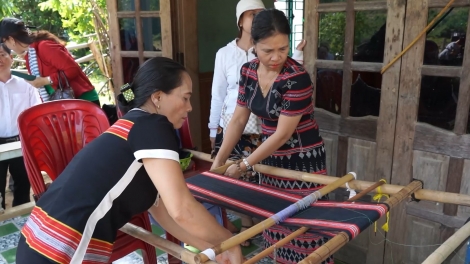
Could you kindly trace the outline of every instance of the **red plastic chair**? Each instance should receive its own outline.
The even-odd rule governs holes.
[[[46,172],[52,180],[56,179],[75,155],[86,145],[109,128],[109,123],[106,115],[99,107],[90,102],[82,100],[60,100],[41,104],[26,110],[20,114],[18,121],[23,155],[27,172],[36,200],[47,190],[41,171]],[[118,231],[110,262],[117,260],[141,248],[144,264],[157,264],[156,252],[154,247],[138,239]],[[151,225],[146,211],[145,212],[134,217],[130,222],[152,233]]]

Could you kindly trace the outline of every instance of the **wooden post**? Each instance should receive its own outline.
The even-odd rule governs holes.
[[[403,185],[407,183],[412,179],[413,157],[413,148],[421,83],[421,67],[423,64],[423,60],[425,37],[422,37],[413,47],[413,48],[403,55],[400,79],[397,114],[392,170],[391,183],[399,185]],[[390,225],[391,230],[401,230],[401,232],[393,232],[387,233],[387,239],[395,243],[385,243],[384,263],[388,264],[397,263],[405,261],[405,247],[397,245],[406,243],[407,232],[406,227],[406,212],[404,204],[400,204],[391,216]],[[407,1],[406,6],[406,11],[405,26],[403,45],[405,47],[415,39],[427,25],[428,7],[428,0],[422,1]],[[393,255],[393,259],[389,256]]]

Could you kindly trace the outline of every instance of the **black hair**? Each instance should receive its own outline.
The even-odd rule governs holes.
[[[291,30],[290,25],[286,16],[282,11],[276,9],[270,8],[271,9],[266,9],[258,13],[254,18],[252,23],[251,36],[254,44],[255,44],[262,40],[270,37],[278,33],[287,35],[291,35]]]
[[[29,45],[35,42],[46,40],[50,40],[60,44],[65,45],[65,42],[63,41],[55,35],[46,30],[32,31],[29,29],[36,29],[36,27],[26,25],[22,20],[15,18],[5,18],[0,21],[0,30],[2,39],[7,39],[5,38],[12,37],[16,41]]]
[[[134,95],[134,99],[129,101],[128,102],[122,93],[118,95],[119,107],[122,112],[126,113],[133,108],[140,107],[150,98],[152,94],[158,91],[168,94],[174,89],[182,85],[183,79],[183,72],[186,72],[186,68],[174,60],[164,57],[156,57],[148,60],[140,66],[133,79],[133,83],[130,84],[130,88]]]
[[[3,50],[4,51],[8,54],[11,55],[11,50],[7,47],[5,43],[0,43],[0,46]]]

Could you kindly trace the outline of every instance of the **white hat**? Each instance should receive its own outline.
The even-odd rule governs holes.
[[[236,10],[237,26],[239,26],[239,22],[240,18],[244,12],[251,10],[261,9],[265,9],[265,7],[262,1],[263,0],[240,0],[237,5]]]

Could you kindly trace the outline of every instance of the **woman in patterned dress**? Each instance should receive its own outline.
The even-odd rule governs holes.
[[[240,75],[240,86],[237,104],[233,117],[227,128],[223,143],[213,163],[213,168],[218,167],[225,163],[241,134],[250,114],[254,113],[262,119],[262,144],[249,156],[239,163],[229,167],[225,174],[237,178],[251,170],[251,166],[260,162],[266,165],[318,174],[326,174],[326,156],[324,146],[314,116],[312,95],[313,87],[309,74],[300,64],[288,56],[290,28],[287,18],[281,10],[269,9],[260,12],[254,19],[251,32],[257,59],[243,65]],[[308,233],[296,238],[292,242],[277,250],[276,261],[282,263],[297,263],[327,241],[327,238],[313,234]],[[284,191],[304,196],[313,192],[322,186],[316,184],[287,179],[271,175],[263,174],[260,180],[263,185]],[[291,233],[291,229],[276,225],[264,231],[263,236],[266,248],[270,246]],[[322,263],[334,263],[331,257]]]

